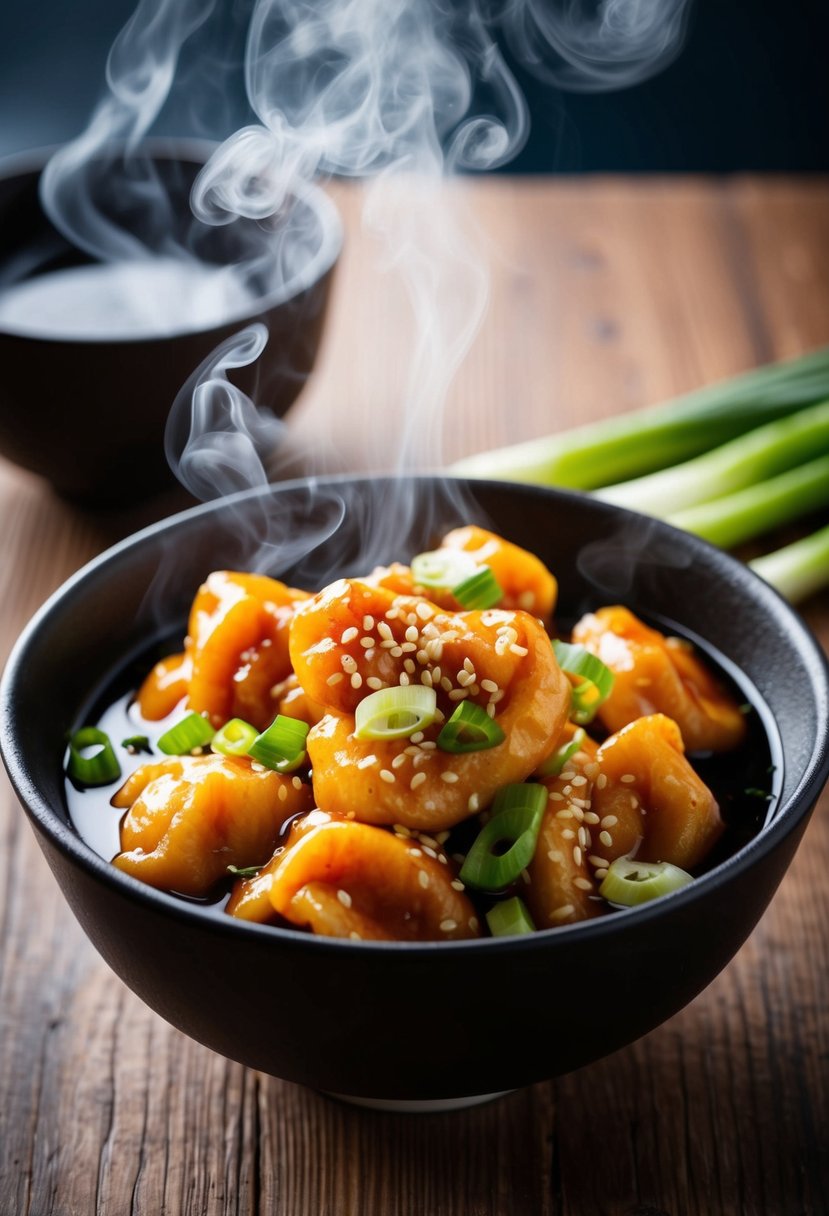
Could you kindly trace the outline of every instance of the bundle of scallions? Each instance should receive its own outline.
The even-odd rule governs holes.
[[[606,501],[659,517],[728,549],[829,506],[829,350],[828,346],[811,354],[760,368],[663,403],[526,442],[470,456],[451,466],[457,475],[520,481],[588,491]],[[800,540],[749,562],[752,568],[794,603],[829,584],[829,525]]]

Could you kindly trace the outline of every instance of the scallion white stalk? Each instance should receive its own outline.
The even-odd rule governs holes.
[[[829,525],[812,534],[773,552],[749,561],[751,568],[793,603],[797,603],[825,587],[829,582]]]

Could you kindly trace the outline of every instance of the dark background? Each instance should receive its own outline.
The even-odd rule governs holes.
[[[829,6],[825,0],[694,0],[686,43],[680,57],[656,78],[624,91],[594,95],[562,94],[514,68],[531,106],[532,130],[527,148],[507,167],[510,172],[673,171],[808,171],[829,169]],[[78,132],[100,91],[106,54],[113,38],[133,9],[133,0],[0,0],[0,155],[65,139]],[[223,13],[206,48],[208,61],[215,52],[211,100],[198,115],[174,107],[165,114],[158,130],[222,138],[247,120],[237,76],[219,69],[220,52],[241,53],[245,3],[223,0]],[[194,70],[184,55],[183,70]]]

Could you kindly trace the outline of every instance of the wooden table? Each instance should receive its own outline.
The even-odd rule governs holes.
[[[437,1116],[392,1116],[350,1108],[217,1057],[160,1021],[107,970],[70,916],[4,779],[0,794],[2,974],[0,980],[0,1206],[1,1216],[276,1213],[294,1216],[472,1215],[607,1216],[797,1216],[828,1211],[829,823],[825,796],[796,860],[761,924],[735,960],[689,1008],[637,1043],[584,1070],[467,1112]],[[648,403],[752,365],[824,344],[829,336],[829,182],[800,180],[486,180],[469,186],[467,201],[487,242],[492,269],[491,306],[480,336],[450,390],[444,432],[444,458]],[[398,408],[412,323],[404,290],[377,269],[378,246],[359,226],[357,193],[340,190],[348,237],[321,365],[292,419],[291,432],[306,457],[324,431],[343,461],[357,467],[387,464],[401,434]],[[4,651],[46,595],[87,558],[139,522],[139,515],[97,518],[59,501],[39,481],[0,463],[0,644]],[[802,606],[808,622],[829,646],[829,597]]]

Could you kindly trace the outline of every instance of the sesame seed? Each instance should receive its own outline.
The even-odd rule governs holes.
[[[369,636],[363,636],[360,641],[361,647],[366,650],[371,649],[375,646],[375,639]]]
[[[603,868],[597,868],[595,872],[595,876],[596,880],[601,881],[607,876],[607,869]]]
[[[415,673],[416,669],[416,666],[413,660],[407,658],[404,662],[404,668],[407,673],[411,675]]]
[[[605,773],[600,773],[596,779],[596,786],[599,790],[603,790],[607,784],[607,777]]]
[[[410,678],[409,674],[404,671],[400,673],[399,678],[399,686],[409,686],[410,682]]]
[[[386,619],[390,621],[398,619],[399,615],[399,607],[394,606],[386,611],[385,615]]]
[[[396,658],[400,658],[403,654],[403,650],[401,646],[397,645],[391,648],[389,652],[392,657]]]
[[[340,888],[337,892],[337,899],[344,907],[349,908],[352,906],[352,899],[350,894],[346,891]]]
[[[499,691],[497,683],[489,679],[483,679],[481,682],[481,687],[484,691],[491,692]]]
[[[392,761],[392,768],[395,769],[406,763],[407,757],[405,753],[400,753],[394,757]]]
[[[417,772],[412,778],[410,782],[410,789],[413,790],[426,781],[426,774],[422,772]]]
[[[453,689],[448,693],[449,701],[458,702],[464,699],[469,695],[466,689],[461,688],[459,689]]]
[[[526,868],[521,871],[521,876],[522,880],[526,885],[530,885],[531,881],[530,874]]]
[[[393,830],[394,834],[406,838],[411,838],[413,834],[409,828],[401,824],[393,824]]]
[[[421,869],[418,873],[418,881],[420,886],[425,889],[429,887],[430,883],[430,876],[426,870]]]
[[[429,661],[429,655],[425,649],[422,648],[417,651],[416,656],[418,663],[422,666],[426,665]]]
[[[423,621],[429,621],[433,615],[433,611],[429,605],[425,603],[419,603],[415,610],[418,617]]]
[[[558,921],[564,920],[576,910],[572,904],[566,904],[557,908],[550,913],[550,919]]]
[[[607,830],[600,831],[599,838],[600,842],[607,847],[612,847],[613,839],[611,835]]]
[[[417,642],[419,638],[419,631],[415,624],[412,624],[406,629],[405,636],[406,641],[411,642],[409,643]]]
[[[363,628],[365,631],[369,631],[373,629],[375,625],[375,621],[373,616],[368,614],[363,617]]]
[[[464,891],[465,887],[463,883],[459,879],[455,879],[451,881],[450,886],[455,890],[460,891]]]
[[[423,740],[420,744],[421,749],[425,751],[431,751],[437,749],[437,743],[433,741]]]
[[[346,645],[355,639],[359,635],[359,631],[356,626],[351,626],[344,631],[341,637],[341,644]]]
[[[518,603],[521,609],[528,611],[532,609],[535,603],[535,595],[531,590],[526,590],[519,595],[518,599]]]
[[[486,711],[489,717],[494,719],[496,710],[494,703],[489,702],[486,707]]]
[[[292,785],[295,790],[299,790],[303,789],[303,783],[301,779],[297,776],[292,776]]]
[[[423,845],[423,850],[424,854],[434,859],[437,859],[437,855],[436,850],[427,845]]]
[[[574,862],[577,866],[581,866],[582,862],[582,849],[578,846],[573,847],[573,858]]]
[[[285,801],[287,797],[287,790],[284,785],[280,785],[278,792],[278,796],[280,801]]]
[[[513,654],[519,657],[523,657],[527,656],[529,652],[527,648],[516,643],[512,643],[509,647],[509,651]]]
[[[599,823],[599,816],[591,811],[585,813],[584,818],[584,822],[589,823],[587,824],[595,825]]]
[[[372,766],[377,763],[377,758],[373,753],[362,758],[357,762],[356,767],[361,770]]]
[[[333,686],[340,682],[344,677],[343,672],[335,672],[327,678],[326,682],[328,686]]]
[[[422,856],[422,850],[415,847],[408,850],[409,855],[413,857],[418,857]]]
[[[390,626],[384,621],[380,621],[377,625],[377,631],[381,638],[385,640],[392,639],[393,635]]]
[[[421,684],[427,687],[432,687],[433,685],[432,674],[427,670],[423,670],[420,677]]]
[[[621,783],[631,783],[635,782],[636,778],[634,774],[628,773],[624,773],[620,778]]]
[[[363,682],[362,677],[359,673],[360,672],[356,672],[351,675],[350,680],[351,687],[356,690],[360,688]]]
[[[476,792],[470,795],[467,803],[469,811],[473,813],[479,811],[480,803],[479,796]]]
[[[607,859],[597,855],[590,855],[588,861],[595,867],[604,868],[608,867],[609,863]]]
[[[400,646],[401,654],[406,653],[410,654],[415,652],[417,650],[417,646],[415,642],[405,642]]]
[[[413,611],[406,614],[406,621],[407,625],[413,627],[417,627],[418,619],[415,612]]]
[[[573,881],[574,886],[582,890],[591,890],[593,885],[588,879],[581,877],[576,877]]]
[[[587,778],[582,775],[573,776],[571,784],[575,787],[583,786],[587,784]]]
[[[454,919],[448,918],[440,923],[440,929],[444,932],[451,932],[457,929],[457,923]]]
[[[387,686],[381,678],[375,676],[367,677],[366,683],[368,687],[374,690],[378,690]]]
[[[558,802],[559,801],[565,801],[564,795],[560,792],[554,790],[549,792],[549,800]]]
[[[614,815],[606,815],[601,820],[601,824],[602,828],[609,828],[615,826],[618,822],[618,818]]]
[[[586,846],[588,838],[587,830],[584,826],[580,826],[578,830],[578,840],[581,847],[583,848]]]
[[[561,820],[571,820],[573,817],[573,813],[571,808],[564,808],[556,812],[555,818]]]
[[[363,940],[361,936],[357,931],[351,930],[348,937],[352,940],[356,940],[358,941]]]
[[[394,773],[387,769],[382,769],[379,774],[381,779],[387,783],[391,784],[395,782],[395,778]]]
[[[452,691],[453,686],[450,678],[444,675],[440,680],[441,687],[444,691],[448,693]]]
[[[576,838],[576,834],[573,830],[568,828],[563,830],[561,834],[563,838],[568,840],[572,840]]]
[[[471,931],[476,932],[479,927],[479,923],[477,917],[473,916],[468,919],[468,926]]]
[[[351,674],[357,671],[357,663],[353,656],[346,654],[341,657],[341,666],[346,673]]]
[[[455,784],[458,780],[458,775],[455,773],[450,771],[446,771],[441,774],[441,780],[448,784]]]

